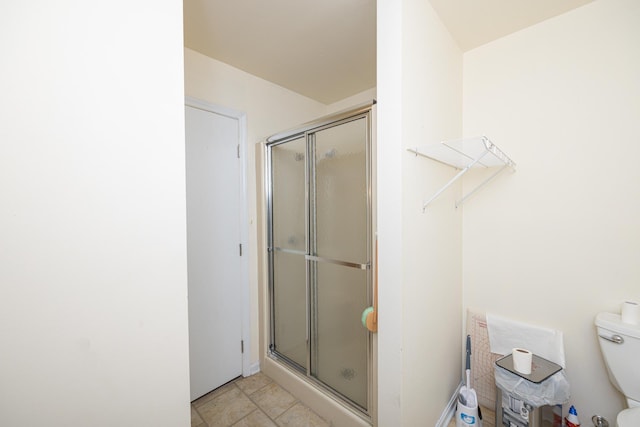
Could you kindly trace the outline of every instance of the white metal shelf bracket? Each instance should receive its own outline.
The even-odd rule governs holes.
[[[465,195],[455,203],[456,208],[463,204],[465,200],[487,184],[508,167],[515,171],[515,163],[486,137],[482,137],[443,142],[410,149],[408,151],[448,165],[460,170],[453,178],[442,187],[430,198],[423,203],[423,213],[432,202],[452,185],[472,168],[477,167],[483,167],[487,168],[501,166],[498,170]]]

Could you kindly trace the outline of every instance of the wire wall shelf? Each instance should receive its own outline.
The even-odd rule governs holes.
[[[509,157],[485,136],[448,141],[420,146],[407,150],[413,153],[459,169],[459,172],[430,198],[423,203],[423,213],[431,202],[432,202],[461,177],[472,168],[492,168],[497,167],[499,169],[455,203],[456,208],[461,205],[469,197],[507,168],[515,171],[516,165]]]

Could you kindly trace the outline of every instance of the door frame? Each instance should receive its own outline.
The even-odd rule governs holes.
[[[242,376],[246,377],[255,373],[251,365],[251,352],[252,348],[251,337],[251,324],[249,270],[251,255],[249,243],[248,199],[247,180],[247,126],[246,113],[240,111],[210,103],[193,97],[185,96],[185,106],[224,116],[236,120],[238,124],[238,137],[240,168],[240,211],[239,215],[240,221],[240,243],[242,247],[242,255],[240,259],[241,270],[240,274],[241,280],[241,338],[243,342],[242,363]]]

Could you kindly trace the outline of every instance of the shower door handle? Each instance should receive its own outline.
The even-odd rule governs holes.
[[[306,255],[304,259],[311,261],[324,262],[343,266],[360,269],[362,270],[366,270],[370,268],[370,263],[363,264],[344,261],[327,258],[310,255]]]

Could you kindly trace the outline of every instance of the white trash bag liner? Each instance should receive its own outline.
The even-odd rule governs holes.
[[[495,375],[496,385],[501,388],[504,392],[528,403],[535,407],[539,407],[547,405],[552,406],[554,405],[567,403],[570,397],[570,386],[563,369],[540,383],[535,383],[527,380],[504,369],[496,366],[495,369]]]

